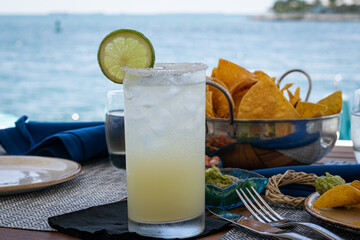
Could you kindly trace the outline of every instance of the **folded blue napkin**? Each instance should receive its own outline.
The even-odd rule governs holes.
[[[289,169],[293,170],[296,172],[314,173],[319,176],[325,175],[326,171],[333,175],[338,175],[342,177],[346,182],[350,182],[354,180],[360,180],[360,164],[356,165],[312,165],[284,167],[254,170],[253,171],[258,173],[266,177],[270,177],[277,174],[281,174],[285,173]],[[297,197],[306,197],[314,192],[315,192],[315,187],[304,185],[294,184],[290,184],[279,188],[283,194],[292,196]]]
[[[15,127],[6,129],[0,130],[0,143],[7,153],[14,155],[31,155],[48,156],[69,159],[79,162],[93,158],[105,157],[108,155],[106,143],[104,122],[78,122],[74,123],[56,122],[42,122],[30,121],[26,122],[28,116],[22,116],[15,122]]]

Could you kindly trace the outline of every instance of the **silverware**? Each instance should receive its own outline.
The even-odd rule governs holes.
[[[298,240],[309,240],[311,239],[301,235],[293,232],[287,232],[279,228],[271,226],[267,224],[248,218],[239,214],[234,213],[217,208],[211,207],[207,209],[213,214],[217,216],[238,226],[240,226],[256,233],[263,235],[275,237],[280,239],[281,238],[291,239]]]
[[[237,189],[236,191],[241,200],[245,206],[258,221],[268,224],[275,227],[286,227],[290,226],[299,225],[307,227],[332,240],[342,240],[342,238],[328,230],[318,225],[312,223],[304,222],[291,221],[282,217],[271,208],[257,192],[252,186],[250,191],[250,188],[246,188],[247,192],[251,197],[254,202],[258,205],[256,207],[242,189],[240,189],[240,193]]]

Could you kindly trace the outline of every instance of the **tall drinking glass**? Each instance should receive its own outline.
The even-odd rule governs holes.
[[[107,97],[106,111],[105,130],[106,139],[109,155],[110,161],[114,167],[126,169],[125,152],[125,147],[124,112],[124,101],[123,90],[115,90],[113,91],[109,91]]]
[[[204,163],[205,155],[205,82],[207,66],[200,63],[192,64],[188,63],[172,64],[157,64],[154,68],[140,69],[122,68],[125,72],[124,86],[125,106],[125,125],[127,180],[129,231],[137,233],[141,235],[162,238],[184,238],[194,236],[201,233],[204,229],[205,189]]]
[[[357,164],[360,164],[360,89],[357,89],[355,92],[353,105],[351,119],[351,136],[353,144],[354,153]]]

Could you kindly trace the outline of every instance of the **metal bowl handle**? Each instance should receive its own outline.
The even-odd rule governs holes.
[[[286,72],[281,76],[279,80],[279,85],[283,79],[284,78],[289,74],[293,72],[298,72],[302,73],[306,76],[308,80],[309,86],[305,100],[306,101],[308,101],[308,99],[310,95],[312,87],[312,82],[310,76],[304,71],[300,69],[294,69],[290,70]]]
[[[214,87],[221,91],[225,96],[227,98],[229,109],[229,116],[230,124],[234,124],[234,117],[233,108],[232,99],[230,93],[222,86],[218,83],[210,80],[206,80],[206,84]]]

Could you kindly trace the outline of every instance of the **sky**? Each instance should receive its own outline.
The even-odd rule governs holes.
[[[78,13],[82,14],[89,13],[120,14],[146,14],[169,13],[203,13],[254,14],[265,13],[273,4],[275,0],[189,0],[0,0],[0,14],[37,14],[60,13]]]

